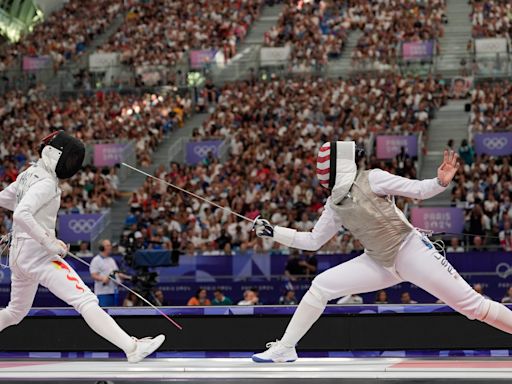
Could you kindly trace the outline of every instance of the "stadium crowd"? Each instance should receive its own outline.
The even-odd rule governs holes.
[[[508,80],[504,80],[496,83],[486,82],[477,83],[474,89],[470,91],[471,99],[471,104],[470,123],[469,127],[470,131],[474,133],[488,131],[497,131],[509,129],[512,125],[512,83]]]
[[[221,49],[228,60],[236,54],[236,44],[245,37],[250,26],[259,16],[262,0],[249,0],[245,1],[229,0],[189,1],[183,0],[173,1],[159,0],[148,2],[144,1],[130,0],[126,6],[128,10],[124,23],[121,27],[101,49],[104,51],[121,53],[121,61],[134,67],[153,66],[161,66],[168,67],[176,65],[190,49]]]
[[[397,75],[391,75],[371,80],[365,77],[348,80],[336,79],[276,79],[266,82],[242,82],[226,84],[219,92],[217,108],[197,131],[195,137],[230,139],[230,157],[223,164],[211,156],[198,165],[171,164],[170,170],[160,166],[154,174],[181,187],[199,194],[252,218],[261,215],[277,225],[290,226],[303,230],[311,229],[326,198],[326,191],[317,185],[315,175],[316,150],[322,142],[335,139],[352,139],[362,145],[368,145],[369,133],[388,133],[403,134],[425,132],[435,110],[446,102],[447,90],[443,82],[435,78],[419,79]],[[126,220],[125,240],[137,237],[150,248],[157,242],[163,242],[165,247],[182,250],[187,254],[204,253],[209,254],[249,250],[264,251],[280,246],[255,237],[249,230],[250,223],[237,221],[233,216],[187,197],[149,179],[133,195],[130,201],[132,214]],[[367,166],[400,172],[408,177],[416,177],[415,169],[410,157],[399,167],[397,158],[388,163],[372,157]],[[328,252],[362,250],[362,245],[347,234],[341,233],[322,249]],[[406,201],[402,200],[398,203],[404,205]]]
[[[345,2],[340,0],[304,3],[302,6],[298,6],[296,1],[290,0],[285,5],[277,24],[264,34],[264,45],[270,47],[279,47],[288,46],[292,48],[290,60],[293,69],[303,69],[313,67],[319,68],[327,63],[329,58],[335,58],[340,55],[345,43],[350,24],[343,15],[342,7]]]
[[[486,155],[474,155],[471,161],[467,162],[467,158],[461,166],[455,180],[455,185],[452,190],[452,205],[465,208],[466,232],[477,236],[468,237],[467,241],[470,249],[479,250],[502,248],[507,251],[512,250],[512,235],[510,230],[512,222],[512,207],[511,203],[512,185],[512,177],[511,156],[506,156],[498,158]],[[473,151],[468,142],[462,142],[460,153],[468,149]]]
[[[192,105],[190,96],[145,94],[141,96],[99,92],[91,96],[82,96],[62,101],[48,96],[43,86],[38,86],[25,94],[18,91],[12,91],[0,96],[0,180],[3,187],[15,180],[19,172],[31,161],[37,160],[39,140],[53,130],[62,129],[73,133],[87,143],[112,140],[133,140],[135,144],[135,152],[139,163],[146,166],[151,164],[151,154],[161,141],[165,133],[181,126],[186,115],[191,113]],[[119,176],[117,167],[102,168],[88,165],[73,178],[62,183],[62,210],[76,212],[97,212],[109,206],[118,195]]]
[[[458,174],[455,179],[456,184],[452,191],[452,205],[466,208],[466,232],[477,235],[466,240],[471,249],[482,250],[488,248],[500,248],[508,251],[512,250],[512,235],[510,230],[512,222],[512,207],[511,203],[512,187],[512,177],[511,156],[501,156],[477,155],[473,145],[466,140],[462,140],[458,150],[461,158],[461,164]],[[507,80],[498,83],[485,82],[476,84],[471,93],[471,110],[468,130],[473,134],[487,132],[506,131],[512,126],[511,112],[512,98],[511,94],[512,84]]]
[[[372,63],[376,62],[381,67],[393,67],[399,54],[398,50],[402,42],[429,40],[434,40],[439,51],[439,40],[445,34],[443,25],[446,21],[446,0],[434,0],[419,2],[412,0],[394,0],[385,2],[362,0],[351,0],[347,9],[348,17],[354,27],[362,30],[363,34],[359,39],[352,55],[355,64],[368,62]]]
[[[50,56],[55,69],[59,68],[65,61],[73,59],[81,55],[93,39],[105,31],[114,19],[123,9],[123,0],[88,0],[86,8],[81,0],[70,0],[65,2],[62,8],[54,12],[42,23],[37,25],[31,33],[24,37],[17,43],[9,45],[0,54],[0,71],[19,68],[11,68],[24,56]]]
[[[472,23],[472,34],[473,38],[483,38],[502,37],[509,38],[512,34],[512,19],[511,15],[512,9],[512,4],[507,0],[471,0],[472,11],[470,15]]]
[[[0,96],[0,123],[3,139],[0,145],[0,157],[15,157],[17,169],[28,161],[32,160],[37,152],[38,140],[51,130],[62,129],[73,133],[85,142],[111,140],[131,140],[135,142],[137,157],[141,164],[151,164],[150,154],[161,141],[164,134],[182,125],[185,117],[192,112],[192,101],[189,95],[169,94],[147,94],[141,95],[99,91],[92,95],[60,100],[48,96],[44,86],[39,86],[32,89],[26,94],[19,91],[11,91]]]
[[[446,0],[432,0],[419,3],[412,0],[399,1],[395,0],[382,2],[363,0],[337,1],[301,2],[289,1],[285,6],[278,23],[265,34],[265,45],[273,47],[290,46],[292,50],[290,64],[293,69],[304,70],[310,67],[320,67],[326,64],[328,60],[339,56],[351,31],[362,30],[362,36],[358,39],[357,44],[351,55],[354,65],[376,64],[380,68],[390,68],[396,64],[401,43],[409,41],[433,40],[439,52],[439,39],[445,34],[443,25],[446,21]]]

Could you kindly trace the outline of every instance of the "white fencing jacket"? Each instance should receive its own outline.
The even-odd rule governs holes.
[[[306,250],[315,251],[319,249],[327,242],[342,228],[343,224],[339,216],[335,211],[331,204],[331,197],[329,197],[325,205],[321,215],[311,232],[299,232],[293,229],[276,226],[274,229],[274,240],[280,243],[290,247]],[[374,169],[369,172],[368,180],[371,191],[375,194],[381,196],[402,196],[422,200],[430,198],[442,192],[446,189],[438,183],[437,178],[422,180],[413,180],[391,174],[391,173],[378,169]]]
[[[54,239],[55,239],[55,228],[58,211],[60,207],[61,191],[58,185],[58,179],[54,172],[48,171],[43,161],[39,161],[20,174],[15,182],[11,183],[7,188],[0,192],[0,207],[13,211],[13,238],[31,238],[43,245]]]

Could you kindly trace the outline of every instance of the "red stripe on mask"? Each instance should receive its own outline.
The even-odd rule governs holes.
[[[318,156],[317,158],[317,162],[319,163],[323,163],[327,161],[330,161],[330,155],[326,155],[328,156]]]
[[[325,169],[324,170],[320,169],[317,168],[316,173],[319,175],[324,175],[329,174],[330,170],[329,168]]]

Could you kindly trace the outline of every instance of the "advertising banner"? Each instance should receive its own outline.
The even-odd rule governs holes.
[[[377,149],[376,153],[378,159],[391,159],[400,153],[401,147],[404,147],[407,154],[411,157],[418,157],[418,140],[416,135],[403,136],[397,135],[378,135],[376,139]]]
[[[291,50],[290,45],[285,47],[265,47],[261,48],[260,53],[260,64],[263,66],[273,66],[286,64],[290,56]]]
[[[190,68],[195,69],[202,69],[206,65],[213,62],[215,56],[218,50],[214,49],[207,49],[205,50],[193,50],[189,51]]]
[[[98,167],[109,166],[113,166],[120,163],[124,160],[123,155],[124,149],[130,144],[122,143],[113,143],[109,144],[94,144],[94,165]]]
[[[495,133],[483,133],[474,135],[475,146],[475,150],[477,154],[485,154],[495,156],[506,156],[512,154],[512,132],[497,132]]]
[[[182,256],[178,267],[155,268],[159,275],[157,288],[162,289],[170,305],[185,305],[199,288],[206,289],[210,300],[215,289],[220,289],[236,303],[243,298],[243,292],[248,289],[257,288],[262,303],[267,305],[276,304],[287,289],[294,289],[299,300],[310,286],[311,279],[300,279],[290,282],[283,277],[288,255],[279,253],[271,254],[266,253],[258,254],[247,252],[228,256],[214,256],[210,255]],[[449,263],[471,284],[481,283],[485,288],[485,294],[498,301],[504,296],[508,287],[512,285],[512,263],[509,252],[476,252],[448,253],[447,258]],[[400,303],[400,294],[407,290],[413,299],[421,303],[434,303],[437,299],[413,284],[404,282],[386,289],[390,303]],[[335,254],[317,255],[319,273],[355,257],[359,253],[354,253],[347,255]],[[40,287],[34,306],[64,306],[64,304],[46,289]],[[70,258],[70,263],[88,286],[92,287],[93,283],[88,267]],[[0,272],[0,289],[9,290],[10,278],[9,268]],[[113,256],[121,270],[132,271],[121,256]],[[371,292],[365,293],[361,292],[365,304],[372,304],[375,299],[375,293]],[[0,299],[0,305],[6,306],[9,299],[8,295],[2,295]],[[89,263],[92,258],[84,258]],[[124,290],[119,297],[124,298]],[[240,256],[241,260],[236,261]]]
[[[42,69],[47,68],[51,68],[52,64],[52,60],[51,60],[50,56],[24,56],[23,59],[23,70],[26,71],[33,71]]]
[[[415,60],[428,59],[432,57],[434,53],[434,43],[431,39],[427,41],[409,42],[403,43],[402,48],[402,55],[404,60]]]
[[[464,211],[460,208],[449,208],[445,207],[431,208],[413,207],[411,210],[411,219],[413,226],[424,229],[431,230],[435,232],[441,232],[462,233],[464,228]]]
[[[81,241],[90,241],[91,231],[93,227],[102,216],[103,215],[98,213],[96,214],[63,214],[58,216],[58,227],[59,239],[67,243],[77,243]]]
[[[482,55],[486,56],[499,53],[507,53],[507,40],[504,38],[480,38],[475,40],[475,52],[477,56]]]
[[[113,52],[107,53],[106,51],[101,53],[94,53],[89,56],[89,69],[94,72],[105,72],[109,67],[118,66],[119,64],[119,53]]]
[[[187,143],[186,150],[186,160],[187,164],[195,164],[201,161],[207,157],[210,152],[211,152],[214,158],[218,157],[220,148],[223,142],[222,140],[209,140],[205,141],[191,141]]]

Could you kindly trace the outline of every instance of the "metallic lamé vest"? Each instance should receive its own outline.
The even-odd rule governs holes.
[[[365,253],[385,268],[392,266],[402,243],[413,229],[411,225],[389,196],[378,196],[371,189],[369,183],[369,171],[364,171],[359,173],[346,198],[336,205],[331,202],[331,206],[341,219],[343,226],[349,230],[355,238],[359,240],[365,248]]]

